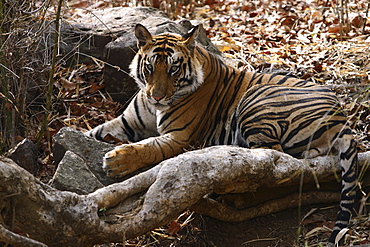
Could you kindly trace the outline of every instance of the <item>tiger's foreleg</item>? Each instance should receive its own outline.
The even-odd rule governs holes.
[[[92,137],[97,140],[103,141],[105,136],[109,134],[123,141],[127,139],[128,138],[126,134],[125,133],[121,117],[119,117],[100,125],[92,129],[85,133],[85,135]]]
[[[158,135],[156,124],[156,117],[155,110],[152,105],[148,104],[147,100],[141,91],[133,98],[133,99],[130,103],[125,110],[122,115],[112,120],[100,125],[85,133],[85,135],[92,137],[98,140],[103,140],[109,134],[123,141],[136,142],[144,139],[150,137]]]
[[[105,155],[103,161],[103,170],[111,177],[121,177],[131,173],[141,168],[161,162],[163,160],[170,158],[183,152],[183,151],[189,144],[186,142],[181,142],[177,140],[181,139],[170,134],[166,134],[161,136],[148,138],[139,142],[119,146]]]

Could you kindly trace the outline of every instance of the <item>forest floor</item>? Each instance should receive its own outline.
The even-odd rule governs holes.
[[[185,1],[162,1],[160,7],[173,19],[187,18],[197,20],[202,23],[209,37],[215,45],[229,57],[236,60],[239,68],[244,70],[269,72],[279,70],[285,71],[291,75],[327,85],[335,91],[349,117],[349,121],[359,142],[359,151],[370,151],[370,82],[370,37],[369,2],[365,0],[355,1],[322,0],[296,1],[283,0],[279,1],[260,0],[248,1],[216,1],[208,0],[198,4],[184,4]],[[167,226],[122,244],[112,244],[108,246],[219,246],[323,246],[323,242],[329,235],[337,210],[337,205],[318,205],[302,208],[300,214],[298,209],[293,209],[239,223],[220,222],[214,219],[190,212],[186,212],[176,221]],[[50,135],[54,134],[62,127],[68,126],[78,129],[88,129],[121,114],[123,107],[121,103],[115,102],[105,95],[102,82],[103,66],[96,64],[89,64],[71,68],[59,68],[55,75],[58,94],[64,94],[65,98],[72,97],[77,90],[82,102],[71,101],[55,106],[53,120],[49,125]],[[356,216],[352,222],[352,230],[348,232],[344,246],[364,244],[370,245],[370,223],[369,216]],[[68,17],[81,18],[86,10],[128,5],[126,1],[104,1],[68,0],[69,10],[65,12]],[[44,179],[51,177],[55,169],[50,152],[50,145],[45,141],[42,160],[43,169],[37,175]],[[169,2],[179,2],[178,6],[170,8]],[[81,90],[86,85],[90,90]],[[62,78],[69,78],[68,83]]]

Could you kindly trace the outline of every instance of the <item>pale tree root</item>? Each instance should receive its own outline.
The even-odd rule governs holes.
[[[80,195],[71,192],[59,191],[49,186],[44,184],[32,176],[32,175],[9,159],[0,159],[0,179],[2,182],[0,185],[0,200],[1,224],[11,230],[18,229],[25,235],[48,246],[92,246],[97,243],[112,242],[122,242],[125,238],[125,231],[126,225],[133,227],[125,222],[114,224],[108,223],[98,215],[102,208],[99,205],[99,197]],[[141,180],[141,173],[135,180],[125,181],[114,186],[124,198],[132,195],[143,190],[143,186],[148,189],[152,177],[155,181],[155,169],[147,173],[144,181]],[[17,246],[23,246],[18,244],[18,240],[9,235],[9,231],[2,231],[0,234],[1,241]],[[110,198],[110,188],[107,188],[106,193],[108,201]]]
[[[253,192],[260,188],[272,188],[283,186],[297,185],[302,181],[306,183],[312,183],[316,179],[320,181],[328,181],[333,179],[333,166],[329,164],[331,159],[319,158],[309,164],[273,150],[251,150],[233,147],[224,147],[218,146],[186,153],[165,161],[151,169],[122,182],[110,185],[87,195],[78,195],[74,193],[59,191],[40,182],[27,172],[8,159],[0,159],[0,220],[1,224],[11,230],[16,228],[21,230],[25,236],[50,246],[91,246],[95,244],[107,242],[119,242],[138,236],[163,225],[176,218],[181,212],[190,208],[194,205],[199,207],[203,202],[196,203],[210,193],[234,193]],[[141,195],[122,213],[109,214],[111,208],[119,206],[138,194]],[[0,235],[0,239],[11,244],[13,240],[9,236],[7,231],[3,231]],[[263,210],[249,209],[257,214],[250,213],[250,217],[256,217],[260,211],[267,213],[272,209]],[[274,211],[278,211],[286,207],[275,202],[271,207]],[[303,197],[302,202],[307,199],[312,202],[312,197]],[[294,196],[292,204],[296,204],[298,198]]]
[[[313,191],[311,192],[306,192],[301,194],[297,193],[286,196],[282,198],[276,199],[269,201],[257,206],[249,208],[241,209],[236,209],[227,205],[218,202],[210,198],[203,198],[193,205],[190,209],[196,212],[207,215],[220,220],[230,222],[240,222],[244,221],[249,220],[256,217],[264,216],[284,210],[297,207],[315,204],[337,202],[340,200],[340,194],[337,192],[329,192]]]
[[[14,246],[18,246],[37,247],[46,247],[48,246],[44,244],[35,240],[28,238],[12,232],[13,231],[10,231],[0,224],[0,241],[7,242],[5,243],[10,243]]]

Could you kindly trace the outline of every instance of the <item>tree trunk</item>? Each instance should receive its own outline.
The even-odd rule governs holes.
[[[202,213],[211,212],[212,216],[228,220],[221,216],[228,212],[236,212],[209,198],[209,193],[233,193],[252,192],[262,188],[272,188],[295,185],[299,185],[300,181],[311,183],[333,180],[334,176],[330,158],[321,157],[311,160],[310,163],[295,159],[288,155],[272,150],[255,149],[251,150],[237,147],[217,146],[186,153],[165,161],[151,169],[122,182],[109,185],[87,195],[80,195],[70,192],[60,191],[40,182],[29,173],[9,159],[0,159],[0,199],[1,225],[7,228],[0,227],[0,240],[18,246],[45,246],[40,243],[50,246],[91,246],[98,243],[111,242],[119,242],[138,236],[167,223],[174,219],[183,211],[190,208]],[[264,209],[258,208],[245,210],[244,212],[251,211],[246,217],[242,217],[244,211],[239,211],[236,220],[242,220],[286,209],[282,204],[274,202]],[[296,199],[290,206],[298,205],[298,200],[315,203],[326,202],[328,197],[324,195],[318,197],[308,194],[301,197],[295,195],[287,200]],[[370,163],[370,151],[360,155],[360,164]],[[14,235],[6,229],[31,237],[31,239]],[[339,200],[340,190],[335,197],[329,200]],[[337,172],[341,169],[336,167]]]

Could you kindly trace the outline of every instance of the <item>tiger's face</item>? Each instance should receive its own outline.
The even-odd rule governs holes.
[[[153,105],[160,110],[166,110],[175,102],[179,99],[196,91],[203,82],[203,73],[200,61],[194,57],[195,41],[199,28],[198,26],[194,28],[187,34],[183,36],[175,34],[163,34],[153,37],[144,26],[138,24],[135,29],[135,34],[138,39],[139,50],[132,62],[130,66],[131,74],[135,79],[139,87],[145,94],[149,103]]]

